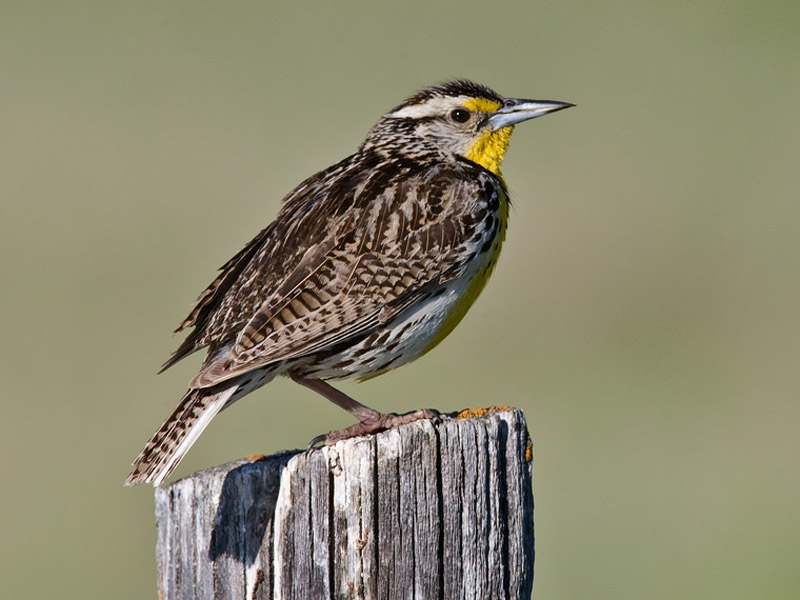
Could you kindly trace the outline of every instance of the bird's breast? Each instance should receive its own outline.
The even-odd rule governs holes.
[[[492,215],[493,223],[485,228],[484,235],[475,246],[476,254],[467,266],[464,275],[451,283],[452,300],[446,308],[446,312],[435,328],[434,333],[420,355],[424,354],[431,350],[447,337],[460,322],[483,290],[495,268],[507,230],[509,204],[505,192],[501,190],[498,194],[499,203]]]
[[[466,314],[484,288],[495,267],[506,232],[509,206],[504,187],[498,187],[481,209],[476,211],[472,227],[475,232],[461,248],[465,263],[458,276],[442,283],[441,287],[401,313],[384,327],[357,343],[324,358],[317,356],[303,365],[296,364],[292,368],[305,376],[326,379],[357,377],[362,380],[371,378],[412,361],[430,351],[449,335]]]

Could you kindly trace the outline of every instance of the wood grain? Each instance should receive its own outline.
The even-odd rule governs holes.
[[[239,461],[202,472],[156,490],[157,555],[160,596],[165,600],[193,598],[252,599],[492,599],[530,599],[533,580],[534,546],[530,440],[521,410],[500,410],[463,418],[444,417],[438,422],[420,421],[373,436],[348,440],[308,453],[286,453],[255,461]]]

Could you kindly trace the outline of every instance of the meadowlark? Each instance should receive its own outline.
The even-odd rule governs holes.
[[[225,264],[176,331],[194,328],[163,366],[162,371],[200,348],[209,349],[201,368],[178,405],[135,460],[126,485],[148,482],[159,485],[172,471],[218,412],[281,374],[309,388],[351,413],[359,421],[353,426],[315,438],[312,443],[329,443],[438,414],[428,409],[401,415],[379,413],[333,388],[327,380],[374,377],[424,355],[450,333],[469,309],[492,273],[506,232],[510,201],[500,168],[515,124],[572,106],[568,103],[507,98],[480,84],[459,80],[421,90],[383,116],[352,155],[305,180],[286,197],[277,218]]]

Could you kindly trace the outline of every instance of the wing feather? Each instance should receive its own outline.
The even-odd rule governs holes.
[[[296,263],[270,291],[260,290],[261,303],[221,352],[213,353],[190,385],[194,387],[208,387],[256,368],[326,351],[350,340],[358,339],[378,329],[464,271],[471,244],[476,244],[475,230],[479,223],[474,217],[488,204],[486,178],[498,187],[503,184],[482,169],[465,183],[464,173],[442,172],[438,167],[434,173],[419,173],[397,185],[386,187],[379,197],[353,199],[353,204],[338,221],[329,224],[328,235],[308,247]],[[322,219],[312,208],[304,218]],[[304,223],[295,223],[292,231],[304,231]],[[437,210],[428,210],[434,203]]]

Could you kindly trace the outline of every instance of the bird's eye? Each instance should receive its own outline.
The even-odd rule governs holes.
[[[462,108],[456,108],[450,113],[450,117],[454,122],[459,123],[463,123],[467,122],[470,118],[471,114],[469,110]]]

